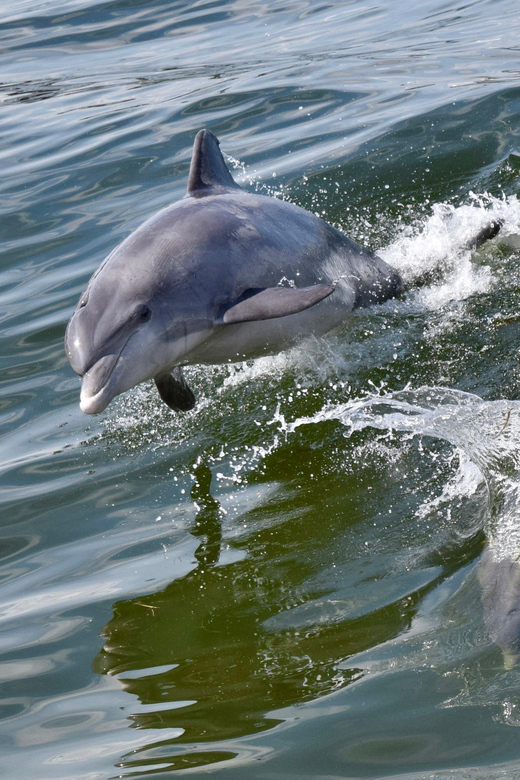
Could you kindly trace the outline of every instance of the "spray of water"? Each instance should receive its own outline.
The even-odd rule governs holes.
[[[284,429],[290,433],[302,425],[319,423],[325,420],[338,420],[346,427],[348,436],[354,431],[370,428],[422,437],[432,437],[449,442],[461,454],[459,470],[455,478],[445,489],[442,497],[436,498],[437,504],[454,495],[471,496],[484,479],[489,495],[489,511],[486,533],[497,559],[520,557],[520,450],[517,445],[520,438],[520,402],[502,400],[486,402],[474,395],[444,388],[424,387],[417,390],[408,389],[392,393],[377,393],[342,404],[328,406],[311,417],[297,419],[289,424],[284,421]]]
[[[313,387],[326,387],[329,383],[346,394],[350,394],[349,373],[363,367],[371,348],[371,340],[364,341],[357,352],[354,343],[346,360],[336,334],[327,338],[307,340],[302,346],[282,354],[230,366],[189,367],[186,374],[198,398],[197,408],[185,415],[175,415],[161,404],[152,385],[137,388],[116,400],[103,420],[101,438],[110,441],[115,438],[125,451],[137,450],[145,444],[158,448],[187,443],[207,432],[211,439],[209,421],[233,411],[237,395],[250,388],[257,388],[262,401],[252,398],[248,406],[241,397],[241,414],[248,415],[264,433],[264,438],[255,436],[254,446],[260,451],[274,447],[273,426],[269,424],[276,404],[311,393]],[[477,261],[468,248],[468,241],[492,220],[502,220],[502,238],[520,233],[520,203],[515,196],[503,199],[473,195],[469,203],[457,207],[445,204],[434,206],[432,215],[415,227],[404,227],[392,244],[377,251],[401,272],[409,290],[404,300],[390,303],[393,310],[404,315],[412,311],[425,315],[431,311],[435,312],[435,329],[452,328],[454,317],[464,318],[464,302],[474,294],[487,291],[500,281],[500,272],[485,256]],[[373,334],[372,342],[381,336],[389,346],[395,340],[386,329],[385,333]],[[288,391],[276,391],[286,377],[294,383]],[[253,467],[258,462],[247,453],[246,459]],[[226,458],[230,450],[225,444]],[[272,398],[274,388],[278,397]],[[367,316],[361,312],[356,318]],[[392,328],[382,323],[383,329]],[[270,392],[265,393],[266,382]]]

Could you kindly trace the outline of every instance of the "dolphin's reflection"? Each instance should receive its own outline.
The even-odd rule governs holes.
[[[195,553],[196,567],[161,591],[114,604],[112,620],[104,628],[105,643],[94,664],[99,673],[117,674],[124,689],[137,697],[145,712],[138,707],[131,719],[138,728],[176,728],[183,732],[172,744],[169,760],[173,766],[185,743],[204,743],[230,739],[264,730],[280,722],[268,713],[321,696],[344,686],[359,675],[359,670],[337,668],[346,657],[393,637],[410,624],[411,614],[398,602],[362,615],[335,621],[320,621],[303,627],[267,625],[270,618],[288,614],[295,603],[310,601],[335,589],[331,584],[307,594],[307,581],[329,566],[327,554],[334,555],[336,548],[330,547],[308,513],[298,517],[293,504],[284,522],[272,523],[273,500],[252,509],[257,531],[237,542],[225,542],[246,554],[237,559],[223,554],[221,521],[224,514],[218,501],[211,494],[211,470],[204,464],[197,468],[191,496],[198,510],[190,533],[201,541]],[[240,527],[250,518],[241,514]],[[282,509],[277,505],[275,515],[279,519]]]
[[[222,537],[221,519],[220,515],[221,511],[219,502],[210,493],[212,476],[211,470],[207,466],[202,464],[197,467],[194,472],[195,481],[190,494],[195,504],[198,508],[194,526],[191,530],[192,535],[204,538],[195,553],[195,557],[202,568],[216,564],[219,560]]]
[[[298,515],[292,502],[284,522],[271,523],[273,515],[280,519],[283,503],[273,508],[272,500],[255,504],[250,516],[241,514],[240,525],[255,519],[257,531],[223,545],[223,510],[211,492],[211,470],[205,464],[197,467],[191,497],[197,510],[190,533],[199,543],[194,554],[195,568],[159,592],[114,604],[114,615],[104,630],[106,641],[94,664],[99,673],[117,674],[124,689],[139,699],[130,720],[139,728],[174,728],[181,735],[161,748],[170,768],[185,768],[223,760],[209,745],[265,730],[279,722],[272,712],[319,697],[347,685],[360,673],[342,662],[350,656],[391,639],[409,627],[422,596],[421,584],[407,589],[383,602],[367,598],[365,611],[357,606],[362,603],[364,588],[378,595],[387,554],[358,566],[356,553],[339,583],[325,575],[337,555],[337,529],[326,539],[327,520],[318,526],[310,513]],[[520,595],[520,565],[496,567],[494,560],[484,557],[480,570],[486,623],[494,640],[501,646],[510,661],[519,651],[520,620],[513,618]],[[314,610],[312,621],[289,619],[294,607],[311,606]],[[337,619],[320,604],[354,605]],[[240,558],[225,555],[229,545],[243,554]],[[138,767],[136,756],[122,762],[128,767]],[[361,513],[361,499],[356,495],[354,506]],[[349,593],[340,595],[339,586]],[[386,590],[393,582],[386,579]]]

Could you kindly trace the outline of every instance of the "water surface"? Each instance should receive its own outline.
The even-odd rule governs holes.
[[[228,778],[520,778],[520,672],[496,636],[484,583],[489,561],[511,561],[511,590],[518,578],[519,403],[520,95],[520,24],[514,0],[419,4],[346,2],[125,2],[8,0],[0,23],[0,231],[0,421],[2,437],[0,497],[0,728],[2,777],[68,780],[211,774]],[[184,195],[193,139],[202,126],[216,132],[237,180],[249,189],[290,200],[319,214],[399,267],[410,289],[402,299],[355,315],[339,331],[278,356],[229,367],[193,367],[186,372],[200,402],[194,411],[178,416],[161,404],[151,384],[122,395],[98,418],[79,412],[79,385],[62,350],[65,325],[89,277],[112,248],[149,215]],[[491,217],[503,220],[501,236],[473,254],[466,243]]]

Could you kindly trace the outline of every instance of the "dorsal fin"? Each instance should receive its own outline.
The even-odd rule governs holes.
[[[219,141],[210,130],[204,129],[199,131],[195,139],[187,189],[189,195],[200,196],[208,194],[207,190],[220,189],[241,189],[233,179],[227,167],[219,147]]]

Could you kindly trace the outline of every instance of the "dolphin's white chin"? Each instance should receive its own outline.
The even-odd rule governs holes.
[[[82,378],[82,383],[80,399],[80,407],[82,411],[88,414],[96,414],[103,411],[117,394],[127,388],[115,389],[117,385],[114,381],[113,372],[119,358],[119,354],[110,354],[104,356],[94,364]]]
[[[94,395],[90,396],[84,393],[81,393],[80,400],[80,409],[87,414],[97,414],[105,410],[112,399],[112,396],[107,393],[105,387],[101,391]]]

